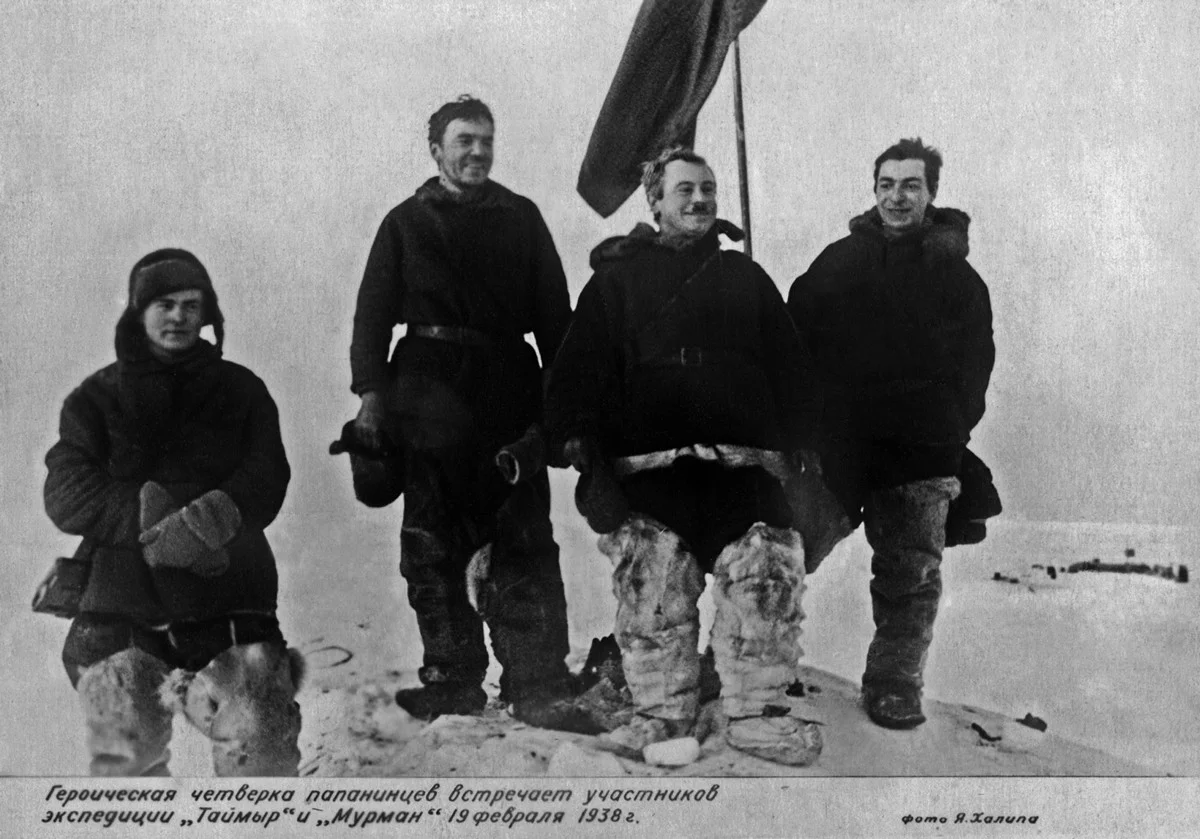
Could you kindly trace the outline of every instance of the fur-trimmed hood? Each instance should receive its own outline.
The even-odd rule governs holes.
[[[913,237],[920,239],[925,263],[932,264],[967,258],[969,251],[968,229],[971,220],[967,213],[953,208],[940,208],[930,205],[927,209],[924,223],[919,230],[900,237],[893,241],[906,241]],[[848,226],[851,234],[882,238],[884,236],[882,219],[877,208],[873,208],[851,219]]]
[[[660,232],[649,224],[640,221],[628,235],[611,237],[604,240],[591,251],[590,264],[593,270],[598,270],[601,265],[611,262],[624,260],[646,247],[659,244]],[[717,219],[712,228],[699,241],[703,241],[721,234],[735,242],[741,241],[745,235],[739,227],[724,219]]]

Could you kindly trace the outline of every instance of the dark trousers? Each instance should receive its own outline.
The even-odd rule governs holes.
[[[958,473],[964,445],[913,445],[894,442],[835,438],[827,441],[821,453],[825,480],[843,504],[854,526],[865,521],[866,536],[873,550],[871,593],[875,634],[868,651],[863,686],[882,688],[895,685],[920,689],[942,590],[940,565],[945,544],[946,520],[950,502],[959,493]]]
[[[868,650],[863,682],[864,687],[910,686],[919,689],[923,686],[923,672],[931,642],[942,589],[940,567],[945,541],[945,523],[950,502],[959,492],[959,481],[952,476],[915,481],[871,493],[866,505],[866,534],[873,551],[871,593],[876,632]]]
[[[695,557],[701,570],[711,574],[717,556],[726,545],[739,538],[756,522],[782,528],[791,528],[791,513],[781,484],[763,469],[755,467],[733,469],[691,458],[682,458],[669,467],[638,472],[622,479],[621,486],[631,510],[654,518],[678,535]]]
[[[168,669],[181,668],[193,671],[200,670],[219,654],[234,645],[270,642],[286,645],[277,620],[273,615],[247,614],[224,616],[201,622],[188,622],[173,624],[170,631],[150,629],[122,615],[83,613],[72,622],[62,653],[62,661],[73,687],[77,686],[82,670],[128,648],[137,648],[163,662]]]
[[[512,488],[503,483],[492,460],[495,453],[467,446],[414,450],[407,454],[400,570],[408,585],[408,601],[415,611],[424,647],[423,683],[481,684],[489,662],[482,629],[486,619],[497,661],[502,665],[501,696],[511,702],[546,690],[553,690],[570,676],[564,660],[569,651],[566,601],[549,513],[549,485],[545,470]],[[491,543],[490,570],[478,598],[479,612],[469,602],[465,574],[474,552]]]

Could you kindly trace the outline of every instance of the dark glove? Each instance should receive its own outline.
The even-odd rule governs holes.
[[[576,506],[594,532],[604,534],[613,532],[628,518],[631,512],[626,498],[609,464],[599,453],[596,446],[588,440],[573,438],[564,447],[565,456],[581,474],[575,490]]]
[[[991,471],[983,461],[970,450],[965,449],[958,474],[961,486],[960,495],[950,502],[946,524],[946,547],[975,544],[983,541],[987,536],[986,520],[1004,511]]]
[[[141,534],[139,541],[143,544],[143,556],[148,565],[155,568],[170,567],[189,571],[204,577],[218,576],[226,571],[230,560],[227,552],[223,548],[236,536],[241,524],[241,514],[233,500],[221,490],[213,490],[201,496],[182,509],[170,514]]]
[[[853,531],[852,522],[838,499],[824,483],[818,456],[805,450],[792,458],[792,469],[784,485],[784,490],[792,515],[792,526],[801,536],[805,551],[806,573],[812,573],[840,541]]]

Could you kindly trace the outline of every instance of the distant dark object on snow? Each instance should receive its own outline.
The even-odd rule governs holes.
[[[1057,574],[1056,570],[1053,566],[1049,566],[1046,570],[1047,570],[1048,576],[1053,580],[1057,578]]]
[[[1027,712],[1024,718],[1017,720],[1018,723],[1042,732],[1047,731],[1048,724],[1042,719]]]
[[[1189,576],[1188,567],[1185,565],[1180,565],[1176,578],[1178,582],[1183,583],[1189,582]]]
[[[1131,558],[1135,557],[1136,553],[1135,549],[1131,548],[1126,548],[1124,554],[1126,558]]]
[[[1085,571],[1151,575],[1173,580],[1177,579],[1176,573],[1171,566],[1154,565],[1152,566],[1145,563],[1104,563],[1098,558],[1094,558],[1090,561],[1075,563],[1067,568],[1070,573]],[[1186,575],[1186,566],[1180,566],[1181,572]]]

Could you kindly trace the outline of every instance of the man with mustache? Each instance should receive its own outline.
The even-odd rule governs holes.
[[[873,721],[887,728],[910,729],[925,721],[921,705],[923,673],[941,591],[940,566],[952,501],[958,496],[967,440],[984,413],[986,391],[995,356],[988,287],[967,261],[969,216],[955,209],[933,207],[943,157],[918,139],[905,139],[885,150],[874,163],[875,208],[849,221],[850,235],[828,246],[790,289],[788,308],[810,347],[826,389],[821,457],[826,481],[841,499],[854,527],[865,520],[867,538],[873,549],[871,594],[876,632],[868,651],[862,686],[864,707]]]
[[[720,249],[719,234],[740,240],[742,231],[717,217],[716,178],[704,159],[686,148],[671,148],[644,166],[643,183],[658,229],[639,223],[629,235],[608,239],[591,252],[594,275],[580,295],[574,319],[552,369],[547,388],[547,425],[552,446],[561,445],[581,473],[576,500],[615,567],[613,586],[618,602],[615,633],[636,712],[631,722],[604,736],[613,749],[637,756],[650,744],[695,734],[700,702],[699,598],[707,571],[713,573],[716,615],[711,637],[730,745],[783,764],[806,765],[815,760],[822,746],[817,725],[791,715],[787,692],[798,660],[805,552],[782,487],[792,454],[805,463],[819,416],[819,404],[807,355],[774,284],[759,266],[740,252]]]
[[[500,694],[515,716],[534,725],[560,725],[556,703],[573,695],[576,685],[563,660],[569,651],[565,595],[549,515],[549,486],[544,466],[510,487],[494,463],[498,451],[541,421],[542,377],[537,354],[523,336],[533,332],[543,362],[553,358],[571,316],[563,269],[548,228],[534,203],[490,179],[495,122],[485,103],[466,95],[439,108],[429,119],[429,149],[439,171],[385,217],[373,243],[358,295],[351,348],[352,389],[362,400],[353,430],[360,441],[376,449],[399,448],[404,474],[392,476],[404,496],[400,567],[425,645],[420,687],[399,690],[396,702],[414,716],[428,721],[443,714],[478,714],[489,698],[482,687],[489,660],[482,625],[488,623],[494,653],[502,666]],[[482,550],[490,552],[490,571],[474,605],[468,597],[467,563]],[[389,356],[393,326],[407,323],[407,332]]]

